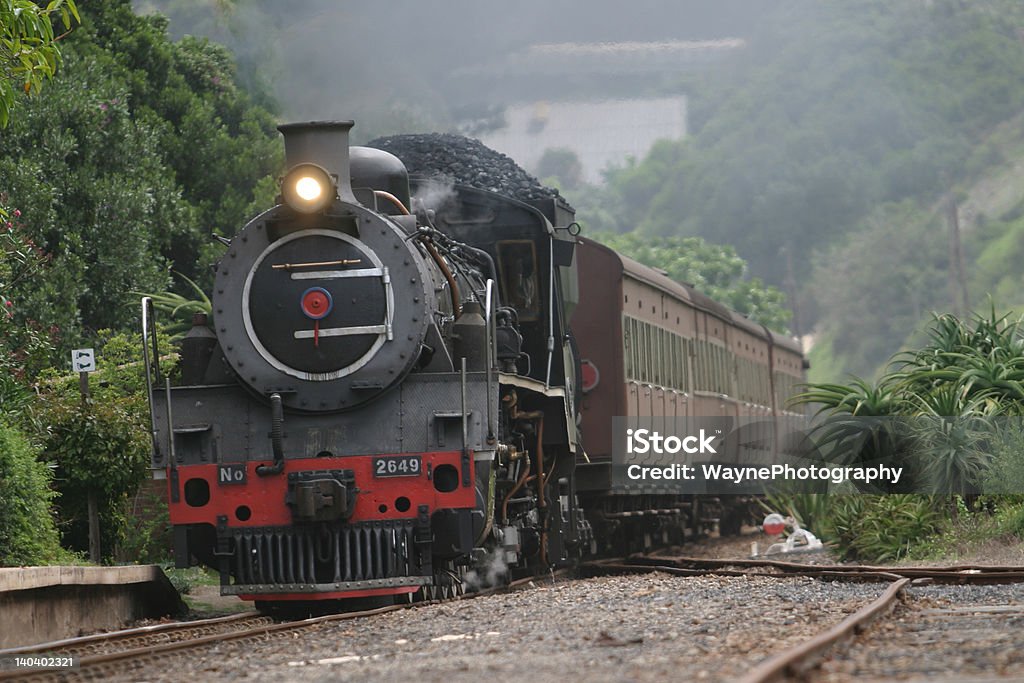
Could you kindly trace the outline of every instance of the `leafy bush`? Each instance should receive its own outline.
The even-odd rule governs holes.
[[[915,544],[935,531],[941,518],[934,500],[928,496],[910,495],[887,495],[883,496],[857,496],[843,497],[834,502],[828,533],[834,539],[845,556],[868,562],[891,562],[903,558]]]
[[[61,560],[63,556],[60,548],[58,534],[49,507],[56,494],[49,487],[51,476],[49,468],[37,459],[37,452],[23,435],[0,418],[0,566],[43,564]]]
[[[141,563],[159,564],[168,562],[171,558],[173,543],[168,510],[164,499],[153,486],[143,484],[132,497],[130,509],[124,527],[123,538],[117,553],[119,559]],[[152,482],[160,485],[166,482]]]
[[[183,595],[189,594],[196,584],[195,579],[195,568],[181,569],[170,567],[164,569],[166,575],[171,583],[178,592]]]
[[[31,419],[40,431],[44,454],[56,467],[56,487],[61,496],[57,504],[64,546],[77,550],[88,549],[88,498],[90,491],[96,495],[100,514],[102,555],[107,559],[115,557],[117,548],[127,542],[132,550],[145,550],[158,541],[139,537],[145,531],[129,512],[129,505],[146,477],[151,445],[139,335],[127,335],[101,331],[96,347],[99,371],[92,376],[92,397],[85,401],[80,398],[76,377],[52,378],[44,382],[40,400],[33,405]]]
[[[990,445],[992,456],[983,480],[983,490],[988,493],[997,494],[1017,494],[1024,493],[1024,453],[1021,449],[1024,444],[1024,429],[1017,418],[999,422],[1002,427],[992,438]]]
[[[833,546],[843,558],[869,562],[891,562],[904,558],[913,547],[935,532],[941,519],[937,499],[929,496],[900,494],[882,495],[780,495],[771,497],[768,502],[772,509],[793,515],[816,535]]]
[[[907,558],[912,561],[940,561],[948,563],[980,555],[988,556],[994,545],[1016,544],[1024,540],[1024,496],[1014,495],[982,496],[977,499],[974,506],[969,508],[965,503],[958,505],[959,510],[956,516],[944,521],[934,533],[914,544]]]
[[[219,573],[200,567],[192,567],[181,569],[165,565],[164,571],[173,586],[183,595],[190,594],[195,587],[204,585],[213,586],[219,585]]]
[[[149,450],[147,431],[139,418],[137,399],[112,397],[86,402],[59,392],[51,392],[45,398],[42,420],[49,428],[44,447],[44,456],[56,465],[56,486],[61,495],[57,505],[61,522],[62,540],[65,547],[83,551],[88,549],[88,499],[90,492],[96,495],[99,510],[102,554],[106,558],[113,558],[113,549],[122,541],[127,520],[127,503],[145,476]]]
[[[909,475],[902,478],[908,488],[898,492],[920,491],[974,494],[988,481],[992,492],[1024,492],[1024,487],[1008,491],[1009,480],[1024,485],[1024,469],[1016,448],[1023,437],[1018,423],[1024,411],[1024,320],[997,314],[994,304],[989,313],[964,320],[949,314],[936,315],[928,329],[929,342],[922,347],[896,355],[885,374],[874,384],[856,378],[846,384],[810,384],[792,402],[813,405],[820,416],[827,418],[817,430],[829,446],[828,459],[837,462],[883,462],[905,466]],[[996,470],[991,470],[993,442],[1001,452]],[[864,440],[868,426],[879,432]],[[894,418],[875,422],[864,418]]]
[[[998,513],[998,521],[1000,530],[1015,536],[1020,540],[1024,540],[1024,505],[1019,504],[1015,506],[1009,506]]]

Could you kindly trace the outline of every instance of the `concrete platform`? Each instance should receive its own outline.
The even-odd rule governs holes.
[[[153,565],[111,567],[67,566],[0,568],[0,648],[10,648],[77,636],[81,634],[121,628],[139,619],[181,614],[186,609],[180,597],[160,567]]]

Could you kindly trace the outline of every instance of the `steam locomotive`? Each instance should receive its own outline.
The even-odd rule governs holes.
[[[155,476],[166,477],[176,561],[182,567],[197,561],[220,571],[221,592],[271,607],[297,601],[430,598],[460,593],[475,576],[515,576],[571,564],[585,553],[695,534],[723,519],[724,503],[611,484],[607,416],[697,414],[704,410],[777,412],[803,368],[799,347],[723,308],[692,290],[581,237],[570,206],[557,197],[524,201],[460,183],[439,189],[431,178],[411,176],[400,158],[378,149],[349,146],[350,121],[283,124],[287,168],[277,205],[253,219],[232,238],[215,270],[211,319],[199,315],[181,345],[180,376],[173,381],[160,369],[152,302],[142,301]]]

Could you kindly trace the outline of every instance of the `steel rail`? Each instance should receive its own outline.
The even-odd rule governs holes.
[[[569,571],[565,569],[549,574],[532,576],[512,581],[507,585],[495,587],[446,599],[425,601],[409,604],[391,605],[369,610],[326,615],[312,618],[268,624],[249,629],[221,633],[107,653],[80,657],[78,669],[48,668],[0,671],[0,681],[23,678],[67,675],[78,676],[85,669],[126,660],[134,660],[166,654],[211,644],[269,635],[284,631],[309,628],[320,624],[375,616],[397,611],[481,597],[512,591],[532,583],[563,576]],[[101,634],[93,638],[100,640],[113,634]],[[212,621],[226,621],[231,618],[220,618]],[[184,622],[192,625],[198,622]]]
[[[864,581],[892,581],[905,578],[895,573],[877,572],[861,572],[850,570],[839,570],[827,567],[808,566],[807,571],[786,573],[723,568],[709,568],[699,569],[678,567],[670,565],[615,563],[606,563],[585,564],[580,567],[581,575],[588,576],[629,573],[663,573],[680,576],[728,576],[732,577],[749,576],[785,579],[801,576],[826,579]]]
[[[796,576],[859,581],[869,581],[876,578],[892,581],[899,579],[925,580],[939,584],[1014,584],[1024,582],[1024,566],[980,566],[960,565],[940,567],[923,567],[875,566],[836,564],[804,564],[767,560],[711,560],[700,558],[677,558],[658,556],[635,556],[624,560],[599,560],[582,564],[580,569],[594,573],[620,573],[628,571],[661,571],[689,577],[704,577],[713,573],[725,577],[773,577],[777,579]]]
[[[761,663],[740,679],[738,683],[768,683],[799,675],[817,665],[822,655],[837,644],[852,637],[863,630],[876,619],[886,614],[894,608],[899,595],[910,582],[909,578],[901,578],[890,585],[881,596],[828,630],[812,638]]]
[[[269,618],[255,611],[247,611],[242,613],[227,616],[187,621],[169,622],[76,637],[0,650],[0,656],[9,656],[41,653],[45,652],[51,655],[92,645],[96,643],[113,643],[120,640],[157,635],[170,635],[176,632],[197,629],[210,626],[216,626],[254,619],[265,619]]]
[[[1004,583],[1024,581],[1024,566],[993,566],[959,565],[929,567],[909,566],[838,565],[834,564],[824,565],[806,564],[774,560],[714,560],[699,558],[660,556],[636,556],[628,558],[628,564],[638,566],[667,566],[708,571],[734,569],[773,569],[786,574],[806,574],[810,572],[829,572],[890,575],[916,579],[926,579],[946,583]]]

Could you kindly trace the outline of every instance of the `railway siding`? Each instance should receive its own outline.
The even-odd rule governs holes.
[[[854,680],[927,680],[933,683],[970,680],[1024,680],[1024,592],[1024,584],[1016,583],[1007,585],[931,586],[911,585],[904,601],[889,618],[878,622],[854,641],[849,647],[827,659],[810,680],[821,683],[843,683]]]

